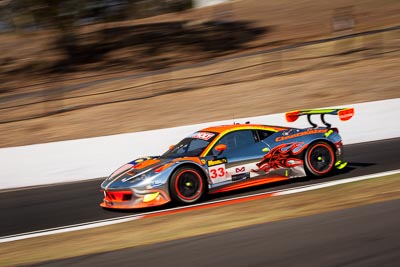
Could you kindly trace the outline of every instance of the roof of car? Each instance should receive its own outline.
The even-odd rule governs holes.
[[[233,125],[228,125],[214,126],[203,129],[201,131],[220,133],[221,133],[229,131],[240,130],[253,129],[266,130],[275,131],[279,131],[287,129],[286,127],[272,126],[257,124],[231,124]]]

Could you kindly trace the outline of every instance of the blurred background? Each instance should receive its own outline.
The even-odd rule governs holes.
[[[400,1],[396,0],[297,0],[240,0],[234,1],[174,0],[0,0],[0,147],[15,146],[155,129],[203,122],[270,114],[301,108],[312,108],[400,97],[398,88],[400,73],[399,53],[400,47]]]

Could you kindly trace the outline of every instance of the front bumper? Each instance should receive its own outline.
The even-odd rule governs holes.
[[[158,190],[149,191],[143,192],[138,192],[133,189],[126,189],[124,190],[103,190],[104,196],[103,202],[99,204],[101,207],[113,209],[130,209],[151,207],[158,206],[162,205],[171,201],[170,197],[164,191]]]

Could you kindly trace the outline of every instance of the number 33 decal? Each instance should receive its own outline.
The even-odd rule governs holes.
[[[210,176],[213,180],[214,179],[221,177],[225,177],[225,168],[223,167],[217,167],[219,168],[214,168],[209,170],[210,172]]]

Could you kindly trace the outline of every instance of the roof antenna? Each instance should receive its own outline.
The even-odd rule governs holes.
[[[233,119],[232,117],[233,121],[233,125],[237,124],[235,122],[235,115],[233,111]]]

